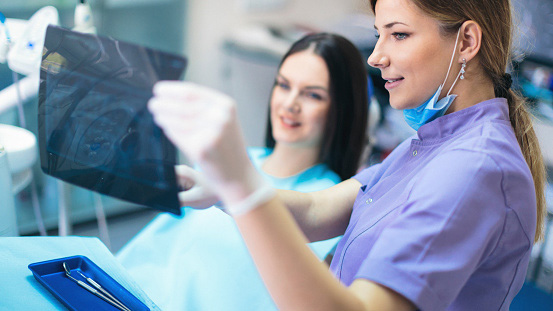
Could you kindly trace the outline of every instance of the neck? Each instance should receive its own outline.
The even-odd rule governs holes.
[[[493,84],[489,78],[479,77],[473,77],[472,79],[468,77],[463,80],[459,80],[453,89],[451,93],[458,95],[447,111],[447,114],[461,110],[487,100],[495,98]]]
[[[308,147],[305,148],[276,143],[274,150],[266,159],[262,166],[262,170],[267,174],[277,177],[288,177],[299,173],[317,164],[319,152],[318,148]]]

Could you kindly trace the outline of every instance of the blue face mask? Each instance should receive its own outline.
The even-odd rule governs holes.
[[[458,95],[450,94],[459,77],[464,71],[462,68],[457,77],[445,97],[440,100],[438,100],[445,83],[449,75],[455,54],[455,49],[454,50],[447,73],[443,83],[438,88],[438,89],[431,98],[418,107],[411,109],[407,109],[403,111],[405,120],[413,129],[418,130],[423,125],[432,121],[441,116],[443,116],[451,104]],[[459,28],[455,45],[456,49],[460,32]]]

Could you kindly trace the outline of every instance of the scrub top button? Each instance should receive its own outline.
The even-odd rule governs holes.
[[[412,154],[414,155],[412,156],[417,156],[418,153],[417,150],[414,150]]]
[[[373,199],[372,201],[372,198],[370,198],[366,200],[366,204],[368,204],[372,203]]]

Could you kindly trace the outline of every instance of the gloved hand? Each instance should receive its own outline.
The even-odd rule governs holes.
[[[179,192],[178,196],[181,206],[187,206],[199,209],[202,209],[210,207],[220,201],[216,194],[212,191],[202,173],[186,165],[178,165],[174,167],[179,184],[186,190]]]
[[[194,162],[200,167],[210,187],[217,196],[221,198],[228,211],[232,214],[232,206],[243,211],[245,205],[254,207],[266,201],[274,196],[274,192],[267,184],[251,163],[246,153],[245,144],[237,119],[235,103],[230,97],[210,89],[186,82],[170,81],[163,81],[155,84],[153,92],[154,96],[150,101],[148,106],[153,115],[155,122],[162,128],[169,139]]]

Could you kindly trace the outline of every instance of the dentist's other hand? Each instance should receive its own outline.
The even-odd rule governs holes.
[[[154,96],[150,101],[148,106],[153,115],[155,122],[162,128],[169,139],[192,161],[200,167],[210,188],[227,205],[238,204],[255,192],[260,187],[266,183],[250,162],[246,152],[244,140],[237,120],[235,103],[230,97],[218,92],[192,83],[176,81],[161,81],[154,86]]]
[[[202,173],[186,165],[177,165],[175,168],[176,173],[179,184],[186,190],[179,192],[179,200],[182,206],[186,206],[201,209],[207,208],[212,206],[220,200],[210,187],[205,177]]]

